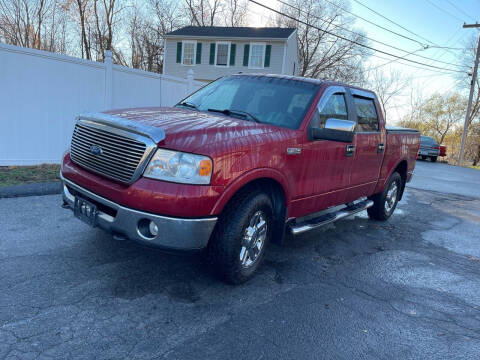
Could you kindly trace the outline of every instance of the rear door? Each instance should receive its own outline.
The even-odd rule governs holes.
[[[383,117],[378,102],[373,93],[356,89],[350,89],[350,100],[351,106],[355,114],[355,118],[357,123],[355,133],[356,142],[355,145],[355,153],[351,169],[350,186],[347,192],[346,201],[352,201],[361,197],[373,194],[379,175],[384,155],[386,144],[386,136]]]

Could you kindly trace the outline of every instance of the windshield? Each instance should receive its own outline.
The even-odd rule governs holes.
[[[427,144],[433,144],[437,142],[431,137],[425,136],[421,136],[421,142]]]
[[[223,112],[228,115],[235,116],[248,120],[294,129],[298,128],[306,113],[318,89],[319,85],[312,83],[291,79],[260,76],[248,76],[242,75],[222,78],[206,86],[176,105],[203,111],[212,111]]]

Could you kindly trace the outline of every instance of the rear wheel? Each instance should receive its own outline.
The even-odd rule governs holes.
[[[436,162],[437,160],[437,156],[434,156],[430,157],[431,162]]]
[[[402,187],[402,179],[399,173],[395,172],[391,176],[384,190],[381,194],[375,195],[370,199],[374,201],[374,205],[367,209],[368,214],[370,218],[384,221],[388,219],[393,213],[397,205],[401,191]]]
[[[272,205],[270,198],[266,194],[259,192],[252,192],[235,196],[220,217],[208,248],[208,255],[215,274],[228,283],[237,284],[245,282],[253,276],[263,259],[266,246],[270,239],[273,228]]]
[[[426,160],[426,156],[421,156],[422,161],[423,160]]]

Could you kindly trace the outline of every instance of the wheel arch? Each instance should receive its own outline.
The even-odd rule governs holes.
[[[399,200],[399,202],[402,198],[406,184],[408,167],[408,163],[406,159],[402,159],[396,166],[389,176],[390,177],[394,172],[398,172],[401,177],[402,181],[401,190]]]
[[[245,191],[261,191],[267,194],[270,198],[272,202],[273,212],[275,224],[274,232],[273,236],[274,242],[281,244],[283,241],[283,236],[285,228],[285,222],[288,212],[289,194],[286,179],[279,173],[266,169],[262,169],[244,175],[228,186],[212,210],[212,214],[220,214],[227,205],[234,200],[235,196]]]

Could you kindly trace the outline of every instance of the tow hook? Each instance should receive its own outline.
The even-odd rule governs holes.
[[[123,241],[127,240],[126,237],[123,236],[118,234],[113,234],[113,236],[112,236],[114,240],[119,241]]]

